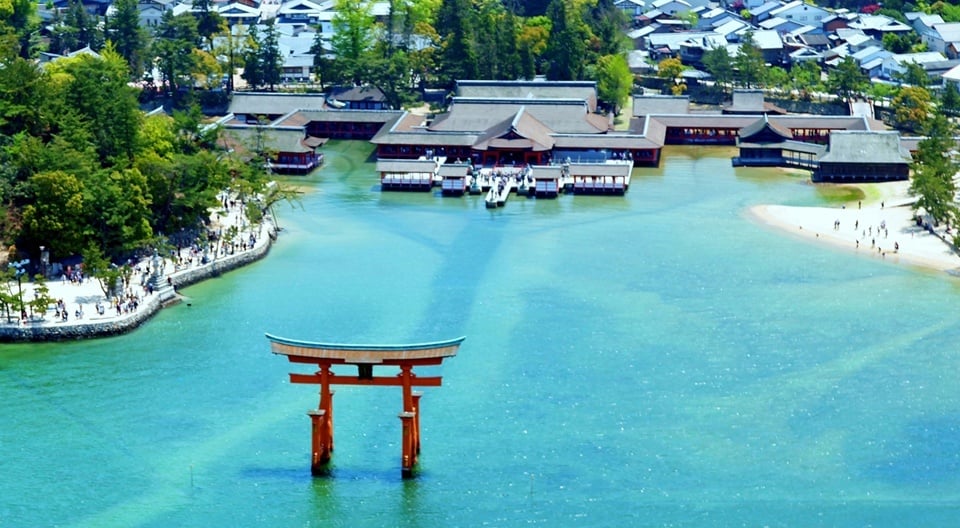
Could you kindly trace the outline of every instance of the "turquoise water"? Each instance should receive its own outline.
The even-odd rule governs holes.
[[[481,198],[379,192],[365,144],[334,142],[327,147],[328,165],[307,179],[301,207],[280,210],[282,235],[267,260],[183,291],[192,301],[164,311],[132,335],[80,343],[0,347],[0,526],[948,526],[960,515],[960,364],[957,351],[960,324],[954,314],[960,282],[946,276],[838,252],[770,231],[747,218],[745,209],[755,203],[821,204],[825,198],[804,176],[756,169],[732,169],[727,149],[669,148],[661,169],[638,169],[627,197],[511,198],[504,209],[486,211]],[[413,481],[400,480],[400,393],[396,388],[340,387],[335,397],[337,445],[332,478],[311,478],[309,471],[309,420],[304,412],[318,404],[316,387],[288,384],[286,373],[310,371],[271,354],[263,332],[303,339],[345,342],[412,342],[468,336],[458,355],[430,372],[444,375],[444,387],[423,389],[421,475]]]

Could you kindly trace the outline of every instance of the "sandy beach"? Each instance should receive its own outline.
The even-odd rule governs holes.
[[[943,239],[951,240],[953,235],[945,233],[943,227],[938,228],[935,234],[917,225],[912,207],[913,198],[908,195],[909,182],[869,184],[879,190],[879,197],[871,201],[854,202],[835,207],[799,207],[776,205],[758,205],[749,209],[751,216],[768,226],[802,237],[812,242],[827,244],[856,253],[868,258],[882,259],[888,262],[918,266],[940,271],[960,273],[960,258]]]

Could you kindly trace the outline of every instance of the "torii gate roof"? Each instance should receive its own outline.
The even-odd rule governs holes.
[[[313,359],[324,359],[353,364],[373,364],[423,360],[436,360],[438,364],[443,358],[455,356],[461,343],[465,340],[465,336],[443,341],[409,344],[348,344],[312,342],[279,337],[266,333],[266,337],[271,343],[272,353],[288,356],[292,362],[294,358]]]

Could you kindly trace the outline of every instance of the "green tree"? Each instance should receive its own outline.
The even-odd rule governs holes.
[[[899,128],[914,131],[920,130],[926,123],[930,113],[932,100],[930,93],[925,88],[912,86],[903,88],[891,103],[894,110],[894,120]]]
[[[946,222],[948,225],[957,218],[957,207],[955,200],[957,190],[954,178],[959,166],[951,159],[949,152],[956,147],[953,138],[956,131],[954,125],[945,117],[936,113],[924,125],[923,129],[926,137],[920,141],[912,168],[913,173],[909,190],[910,194],[917,197],[912,207],[918,211],[922,210],[929,214],[935,223]]]
[[[113,172],[101,171],[84,184],[84,204],[86,208],[86,223],[90,231],[88,240],[95,241],[99,247],[105,248],[113,258],[117,258],[145,245],[152,239],[150,200],[148,199],[146,178],[136,168]]]
[[[912,61],[906,62],[905,71],[901,74],[897,74],[896,77],[900,82],[916,87],[926,88],[930,83],[930,78],[926,71],[922,66]]]
[[[940,108],[945,112],[949,114],[954,115],[960,111],[960,92],[955,82],[946,82],[940,98]]]
[[[247,46],[242,55],[244,62],[244,71],[242,76],[253,88],[267,87],[272,91],[280,81],[282,62],[279,50],[279,35],[275,25],[272,20],[266,26],[262,34],[255,25],[250,27]]]
[[[97,280],[102,292],[107,297],[111,297],[118,294],[121,290],[123,277],[130,275],[128,266],[117,266],[112,264],[110,260],[104,253],[102,249],[95,244],[92,243],[85,247],[82,253],[85,274]]]
[[[44,319],[47,311],[50,305],[55,303],[56,299],[49,295],[49,288],[46,283],[45,276],[38,274],[33,277],[34,287],[33,289],[34,293],[33,297],[28,304],[31,312],[34,316],[38,316],[40,319]]]
[[[197,27],[197,21],[189,12],[174,16],[170,11],[165,11],[156,32],[156,37],[152,46],[152,51],[157,60],[157,65],[168,91],[179,101],[179,90],[181,86],[191,87],[192,74],[196,66],[196,56],[192,51],[199,46],[200,39]]]
[[[440,55],[439,60],[444,80],[449,84],[458,79],[474,79],[478,77],[479,68],[472,21],[472,9],[468,0],[443,0],[437,15],[437,21],[435,26],[440,42]]]
[[[36,11],[36,2],[29,0],[4,0],[0,5],[0,49],[4,58],[12,58],[18,55],[23,58],[29,59],[37,48],[38,43],[36,38],[39,21]]]
[[[131,77],[139,78],[143,72],[143,66],[145,58],[147,43],[147,36],[139,24],[138,0],[115,0],[114,5],[114,15],[106,20],[106,37],[113,45],[116,50],[127,62]]]
[[[884,34],[882,41],[884,49],[896,54],[908,53],[919,40],[917,34],[913,32],[903,34],[889,33]]]
[[[207,50],[213,51],[213,39],[215,35],[222,32],[226,25],[224,20],[216,9],[211,9],[212,5],[211,0],[193,0],[192,3],[194,16],[197,20],[197,27],[198,35],[207,42]]]
[[[733,60],[725,46],[721,46],[710,49],[704,53],[702,60],[705,68],[713,77],[717,84],[723,88],[733,82],[734,76]]]
[[[853,96],[860,95],[865,91],[869,84],[869,80],[859,67],[857,62],[850,56],[846,57],[828,74],[827,85],[828,90],[838,95],[844,100],[848,100]]]
[[[10,136],[23,131],[31,135],[39,135],[44,131],[46,122],[43,110],[49,93],[47,80],[42,70],[34,62],[18,57],[0,62],[0,133],[5,136]]]
[[[748,88],[752,88],[761,85],[764,79],[766,65],[761,51],[754,41],[752,31],[749,31],[744,34],[737,54],[734,58],[734,65],[736,69],[736,77],[739,85]]]
[[[776,88],[783,89],[790,86],[790,74],[780,66],[774,66],[767,69],[763,77],[763,85],[768,88]]]
[[[586,56],[586,46],[583,32],[581,27],[583,23],[573,5],[569,4],[563,0],[552,0],[547,9],[547,15],[551,23],[551,29],[545,52],[545,58],[547,62],[547,78],[551,80],[578,80],[582,78]]]
[[[82,182],[73,175],[65,172],[56,171],[36,174],[29,180],[32,202],[23,208],[23,239],[28,247],[47,245],[52,253],[63,255],[77,254],[83,246],[86,228],[84,223],[85,217]]]
[[[667,82],[671,91],[675,95],[679,95],[686,89],[682,82],[681,74],[685,68],[680,59],[676,57],[661,60],[658,64],[657,76]]]
[[[359,0],[337,0],[335,9],[336,13],[332,21],[334,32],[331,42],[334,56],[334,69],[339,73],[338,78],[354,85],[362,85],[367,78],[367,71],[373,58],[372,54],[377,33],[375,26],[375,20],[371,12],[372,4]]]
[[[613,0],[598,0],[595,6],[589,10],[590,16],[586,18],[592,35],[590,47],[596,56],[616,55],[626,52],[629,44],[625,31],[629,26],[630,22],[624,12],[615,5]]]
[[[136,149],[136,137],[141,117],[135,89],[128,85],[129,75],[125,60],[108,47],[100,58],[84,55],[68,60],[58,61],[54,69],[61,68],[69,80],[62,85],[60,95],[67,111],[75,112],[80,119],[89,125],[85,127],[91,134],[94,144],[102,161],[108,164],[131,159]]]
[[[597,90],[599,99],[605,102],[615,115],[619,115],[624,101],[628,98],[632,91],[633,85],[633,77],[626,59],[622,54],[602,56],[598,61],[596,69],[597,81]]]
[[[797,92],[801,100],[810,100],[813,92],[818,91],[821,84],[821,69],[817,63],[810,61],[806,61],[795,65],[790,69],[790,86]]]

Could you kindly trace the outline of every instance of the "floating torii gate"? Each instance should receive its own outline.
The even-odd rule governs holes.
[[[401,386],[403,395],[403,410],[399,415],[402,422],[402,477],[412,478],[420,450],[420,393],[411,389],[416,386],[441,386],[441,376],[419,377],[413,373],[413,366],[440,365],[444,358],[454,356],[465,337],[444,341],[402,345],[372,345],[319,343],[289,339],[266,334],[273,353],[287,356],[291,363],[315,364],[319,367],[315,374],[290,374],[290,383],[320,384],[319,409],[308,411],[312,424],[312,451],[311,472],[315,475],[325,474],[334,448],[332,391],[331,385]],[[397,366],[401,371],[395,376],[373,376],[373,366]],[[345,365],[357,365],[357,376],[351,376],[333,373],[332,366]]]

